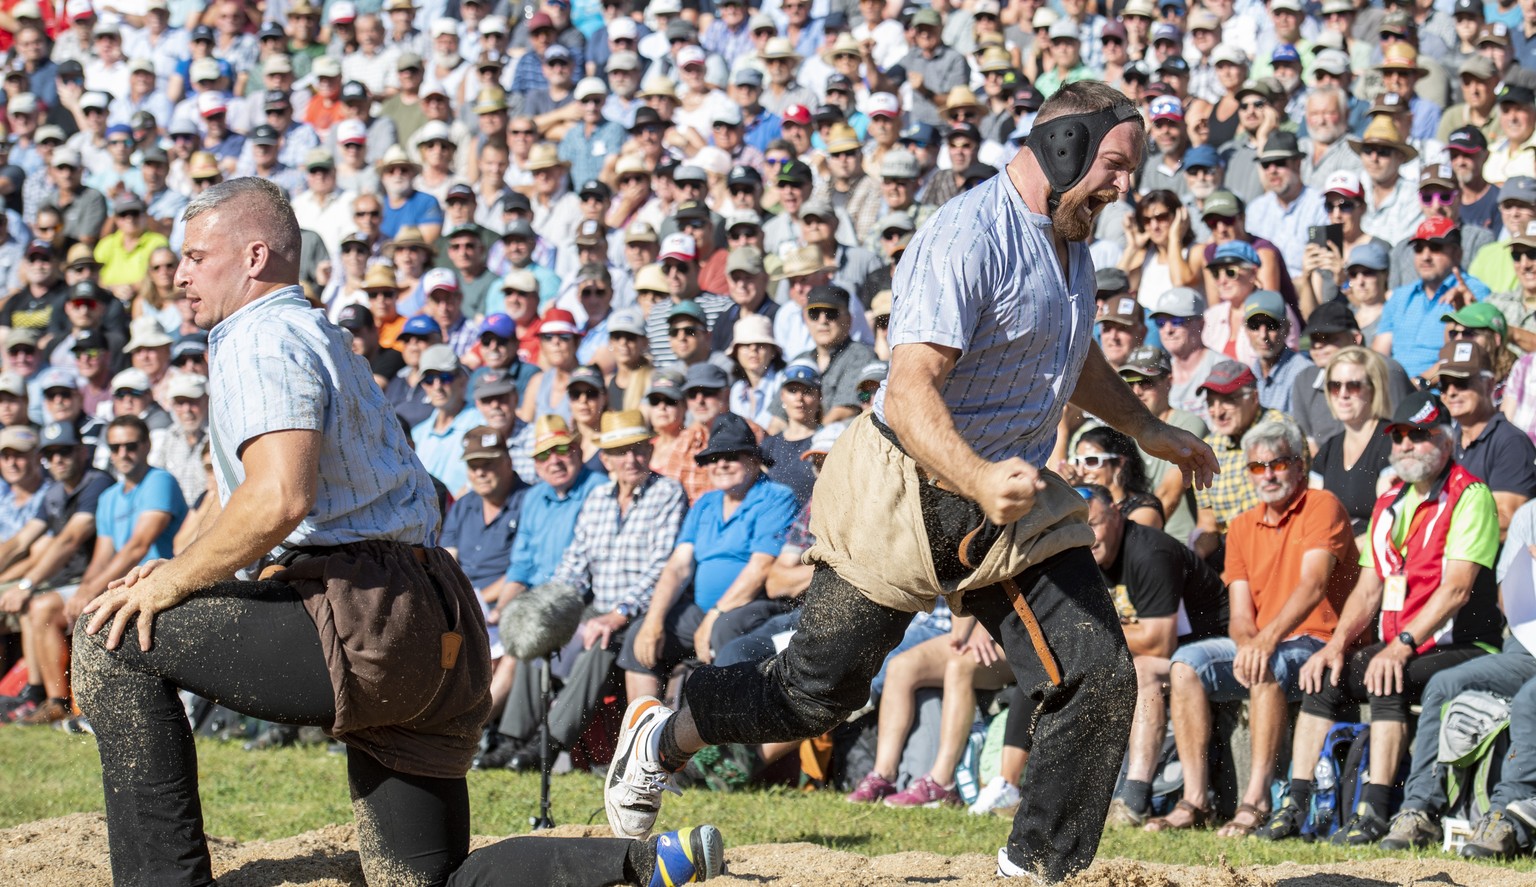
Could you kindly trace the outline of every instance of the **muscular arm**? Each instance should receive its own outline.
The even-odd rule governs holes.
[[[648,606],[646,620],[660,627],[663,623],[667,613],[681,590],[686,587],[693,577],[694,569],[693,560],[694,548],[692,544],[684,543],[676,547],[663,569]]]
[[[927,343],[900,344],[893,349],[886,395],[885,418],[908,454],[927,471],[967,497],[978,499],[982,480],[992,464],[981,458],[960,436],[939,390],[952,371],[960,354],[958,349]]]
[[[94,514],[82,513],[70,517],[62,531],[47,544],[23,578],[29,579],[36,585],[43,585],[59,571],[79,549],[89,534],[94,530],[95,522]]]

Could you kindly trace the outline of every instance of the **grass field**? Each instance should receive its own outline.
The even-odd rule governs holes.
[[[1006,837],[1009,823],[996,817],[972,817],[953,810],[904,810],[848,805],[835,793],[784,790],[727,794],[692,791],[680,798],[668,795],[660,824],[664,828],[708,821],[720,827],[731,845],[809,842],[868,855],[919,849],[945,854],[994,853]],[[281,838],[350,819],[343,758],[315,748],[246,753],[236,744],[207,741],[199,744],[201,787],[208,834],[241,840]],[[99,764],[92,739],[47,730],[0,728],[0,767],[8,777],[0,781],[0,827],[102,808]],[[1384,856],[1372,850],[1343,851],[1324,845],[1220,839],[1209,833],[1148,834],[1120,831],[1107,834],[1100,856],[1179,864],[1229,864],[1320,863]],[[538,804],[538,776],[500,772],[470,773],[474,834],[499,835],[525,832]],[[570,773],[553,779],[553,817],[558,824],[603,823],[600,778]],[[1536,871],[1536,861],[1524,859],[1507,866],[1518,871]]]

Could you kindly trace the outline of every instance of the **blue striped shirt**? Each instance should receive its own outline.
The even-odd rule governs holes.
[[[961,354],[941,393],[961,438],[988,462],[1018,456],[1037,466],[1044,465],[1053,446],[1060,415],[1073,390],[1092,341],[1095,286],[1093,261],[1085,244],[1069,243],[1069,273],[1064,281],[1057,262],[1049,217],[1030,211],[1006,172],[947,202],[917,233],[896,269],[893,285],[894,302],[889,331],[890,345],[928,343],[958,349]],[[886,422],[884,382],[873,403],[876,416]]]
[[[246,474],[238,456],[244,444],[266,433],[287,430],[321,431],[316,499],[311,511],[284,541],[282,547],[326,546],[366,540],[392,540],[415,544],[435,544],[440,517],[431,478],[417,459],[393,410],[388,408],[366,362],[351,351],[349,338],[304,299],[298,287],[288,287],[248,303],[210,331],[210,433],[220,497],[225,503]]]

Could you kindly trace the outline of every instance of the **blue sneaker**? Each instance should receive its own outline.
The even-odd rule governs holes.
[[[655,865],[648,887],[665,887],[702,882],[718,876],[724,872],[723,839],[718,829],[710,824],[665,833],[657,837]]]

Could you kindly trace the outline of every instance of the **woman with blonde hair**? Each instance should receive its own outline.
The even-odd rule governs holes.
[[[182,325],[182,315],[175,302],[182,296],[173,285],[178,256],[168,247],[159,247],[151,253],[148,268],[149,272],[138,287],[131,308],[131,316],[135,319],[145,314],[155,317],[164,330],[176,330]]]
[[[1311,486],[1329,490],[1339,497],[1350,517],[1357,537],[1366,533],[1377,497],[1390,483],[1389,459],[1392,445],[1390,437],[1385,432],[1394,406],[1391,401],[1386,364],[1378,354],[1364,347],[1352,346],[1341,349],[1330,361],[1324,371],[1325,391],[1330,412],[1345,426],[1343,430],[1321,443],[1311,469]]]

